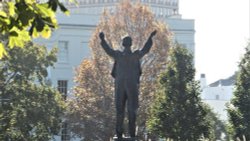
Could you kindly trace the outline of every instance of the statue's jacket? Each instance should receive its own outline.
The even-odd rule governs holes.
[[[115,77],[115,83],[116,85],[121,84],[130,85],[139,85],[140,75],[141,77],[142,72],[141,65],[140,61],[143,56],[147,53],[148,53],[152,45],[152,40],[153,39],[149,38],[146,43],[144,47],[140,50],[137,50],[133,52],[129,50],[125,51],[114,50],[107,44],[105,40],[103,40],[102,39],[101,44],[106,53],[114,59],[114,63],[113,68],[111,74],[114,79]]]

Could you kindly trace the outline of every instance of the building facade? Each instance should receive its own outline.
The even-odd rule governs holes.
[[[117,4],[123,0],[78,0],[79,5],[75,6],[74,4],[68,3],[68,0],[65,0],[65,4],[72,14],[68,17],[61,13],[57,13],[58,24],[59,22],[59,28],[54,32],[49,40],[41,39],[34,40],[39,44],[43,44],[50,49],[54,47],[58,47],[58,60],[54,67],[47,68],[49,73],[48,78],[51,83],[54,87],[57,87],[60,92],[66,96],[64,97],[70,96],[74,83],[73,79],[75,74],[75,69],[79,66],[83,59],[90,55],[90,51],[88,47],[89,40],[97,25],[102,12],[105,8],[111,11],[114,11]],[[183,19],[179,13],[179,0],[141,0],[139,1],[150,7],[156,18],[160,18],[161,20],[165,21],[168,25],[170,29],[174,34],[174,39],[186,47],[194,54],[195,52],[194,47],[195,49],[194,37],[195,31],[194,24],[194,20],[190,19]],[[70,139],[69,133],[63,131],[61,137],[56,137],[56,140],[68,141],[74,139]],[[131,0],[131,2],[138,2],[138,0]]]
[[[200,80],[202,92],[201,97],[204,102],[211,106],[212,110],[219,116],[220,120],[227,121],[228,119],[226,108],[227,103],[230,102],[230,101],[233,96],[234,85],[236,77],[236,74],[226,79],[221,79],[209,85],[206,84],[206,79],[205,74],[201,74],[201,76]]]
[[[56,15],[57,17],[59,25],[59,29],[53,32],[51,37],[49,40],[43,39],[38,39],[34,41],[38,43],[42,44],[50,48],[54,47],[58,47],[58,61],[54,67],[48,69],[49,73],[49,78],[53,86],[60,87],[67,87],[67,92],[69,93],[74,85],[73,81],[75,70],[82,60],[88,56],[90,51],[88,47],[89,40],[99,20],[100,15],[104,8],[108,8],[112,11],[115,7],[121,0],[79,0],[79,6],[71,5],[73,4],[65,5],[71,10],[71,16],[66,16],[60,13]],[[190,19],[182,19],[180,14],[178,13],[179,5],[178,0],[141,0],[141,2],[151,7],[152,10],[156,17],[163,19],[170,28],[170,29],[174,34],[174,39],[194,53],[195,52],[194,47],[194,36],[195,32],[194,25],[194,20]],[[136,0],[130,0],[133,1],[138,1]]]

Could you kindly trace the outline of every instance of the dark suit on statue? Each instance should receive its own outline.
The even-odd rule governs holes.
[[[129,48],[125,48],[123,51],[113,50],[107,43],[104,38],[104,33],[99,33],[103,35],[103,39],[100,34],[101,41],[101,45],[107,54],[113,58],[115,62],[112,71],[111,75],[114,77],[115,81],[115,93],[116,115],[117,119],[116,120],[116,131],[118,138],[121,138],[123,131],[123,123],[125,114],[125,110],[126,102],[127,102],[128,117],[129,123],[129,133],[131,137],[135,137],[135,133],[136,125],[135,125],[138,106],[139,85],[140,77],[142,72],[141,70],[140,59],[147,53],[148,53],[153,43],[152,40],[152,36],[154,36],[156,32],[156,30],[154,34],[150,36],[142,50],[137,50],[133,52],[132,52],[130,48],[131,44],[130,43]],[[130,38],[132,44],[132,40],[130,37],[125,37],[123,41],[123,42],[127,42],[125,38]]]

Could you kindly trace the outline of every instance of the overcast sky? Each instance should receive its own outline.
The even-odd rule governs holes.
[[[195,46],[196,52],[195,59],[197,78],[199,78],[201,72],[206,74],[207,82],[211,83],[219,79],[223,79],[228,77],[234,73],[237,69],[237,65],[241,57],[244,52],[245,47],[249,38],[250,26],[249,22],[250,14],[249,16],[250,10],[249,9],[250,5],[249,0],[179,0],[180,4],[180,13],[184,19],[195,19]]]

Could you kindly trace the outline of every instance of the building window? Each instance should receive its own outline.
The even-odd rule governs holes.
[[[57,84],[58,82],[57,86],[59,87],[57,87],[58,91],[62,94],[64,99],[66,100],[67,96],[67,92],[68,82],[67,80],[58,80]]]
[[[68,41],[59,41],[58,46],[58,62],[61,63],[67,63],[68,61]]]
[[[219,95],[216,95],[216,100],[219,100]]]
[[[61,137],[61,141],[70,141],[70,133],[68,129],[68,123],[67,122],[63,122],[62,124]]]

